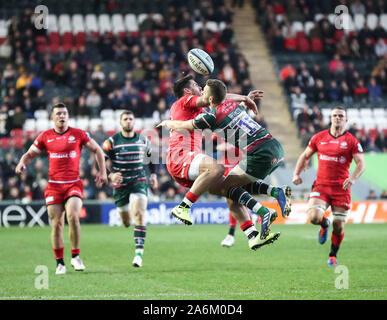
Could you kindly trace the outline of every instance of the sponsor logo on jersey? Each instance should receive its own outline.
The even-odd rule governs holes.
[[[47,143],[49,143],[55,140],[56,139],[49,139],[48,138]]]
[[[340,145],[341,148],[343,149],[347,149],[347,142],[345,141],[343,141]]]
[[[69,156],[67,153],[63,154],[57,153],[50,153],[50,158],[68,158]]]
[[[338,162],[338,158],[336,157],[329,156],[321,154],[320,153],[320,157],[319,155],[320,160],[331,161]]]
[[[334,140],[330,140],[332,141],[329,141],[329,143],[339,144],[339,141]]]
[[[71,159],[72,158],[76,158],[77,154],[76,151],[71,151],[69,155]]]
[[[342,155],[339,159],[339,162],[343,164],[344,163],[346,162],[346,158],[343,156]]]
[[[54,196],[50,196],[45,199],[46,204],[50,202],[54,201]]]
[[[76,141],[75,142],[75,137],[73,136],[69,136],[68,138],[68,142],[71,143],[75,143]]]
[[[319,143],[323,145],[329,143],[327,142],[321,142]]]

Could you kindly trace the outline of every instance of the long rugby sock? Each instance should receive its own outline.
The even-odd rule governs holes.
[[[74,258],[80,254],[80,249],[79,248],[77,249],[71,249],[71,253],[73,259]]]
[[[229,226],[230,226],[228,234],[232,236],[234,236],[235,233],[235,229],[237,224],[237,220],[233,217],[231,213],[229,213]]]
[[[60,248],[53,248],[54,253],[57,264],[57,265],[60,264],[64,265],[63,255],[64,249],[64,247]]]
[[[192,205],[194,203],[200,198],[190,191],[188,191],[185,197],[180,204],[180,206],[187,208],[190,208]]]
[[[259,232],[256,229],[254,223],[250,220],[243,222],[240,226],[240,227],[244,233],[245,233],[249,240],[250,239],[251,239],[257,236],[258,236]]]
[[[264,194],[270,196],[271,196],[277,199],[278,197],[279,192],[279,188],[267,184],[261,180],[257,181],[256,181],[244,186],[243,188],[251,194],[254,195],[259,195]]]
[[[229,198],[238,203],[245,206],[260,216],[261,216],[268,212],[268,209],[264,207],[256,200],[244,189],[240,187],[231,187],[228,191],[228,198]]]
[[[340,234],[342,235],[337,235],[333,232],[332,231],[331,240],[331,247],[329,255],[330,257],[332,256],[336,257],[338,251],[342,242],[344,237],[344,233]]]
[[[142,257],[143,256],[145,240],[146,236],[146,226],[137,226],[135,227],[134,228],[134,232],[135,250],[135,254],[140,256]]]

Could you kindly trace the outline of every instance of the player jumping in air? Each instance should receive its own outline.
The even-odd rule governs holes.
[[[333,217],[333,229],[331,237],[331,247],[328,262],[328,266],[337,266],[337,261],[336,256],[344,237],[344,227],[347,214],[351,206],[351,187],[365,170],[365,162],[362,148],[358,140],[350,133],[346,131],[347,117],[345,109],[337,107],[332,110],[330,128],[322,131],[314,135],[311,139],[308,146],[300,156],[297,162],[293,177],[293,183],[296,185],[303,183],[300,175],[307,165],[313,154],[317,151],[318,159],[318,167],[316,180],[314,181],[310,195],[308,213],[311,223],[317,225],[321,225],[318,235],[318,240],[320,244],[324,244],[327,238],[330,221],[323,216],[328,207],[331,206]],[[353,173],[349,175],[349,169],[352,159],[356,162],[356,167]]]
[[[132,264],[135,267],[141,267],[143,258],[146,233],[146,229],[145,214],[147,206],[148,183],[146,173],[144,166],[144,159],[151,157],[150,142],[146,137],[134,132],[135,117],[132,111],[123,111],[120,118],[121,131],[107,139],[103,145],[103,149],[106,155],[112,162],[112,171],[109,175],[109,179],[113,182],[113,195],[118,212],[125,227],[129,227],[131,223],[131,214],[134,218],[135,222],[134,232],[135,254]],[[156,173],[151,173],[149,181],[152,188],[157,188],[158,184]]]
[[[54,123],[54,128],[41,132],[29,149],[21,158],[15,170],[19,175],[31,162],[40,153],[45,150],[49,159],[49,181],[44,195],[48,213],[51,223],[52,228],[51,237],[52,245],[57,264],[56,274],[66,274],[66,268],[63,258],[64,246],[63,230],[64,228],[64,214],[66,213],[67,219],[69,226],[69,235],[72,255],[71,264],[76,271],[82,271],[86,268],[79,256],[80,252],[80,243],[81,229],[79,219],[79,214],[82,207],[83,189],[83,184],[79,177],[79,164],[82,148],[85,147],[95,154],[99,170],[96,175],[95,180],[98,186],[107,183],[106,169],[103,151],[87,132],[74,128],[68,126],[69,114],[66,105],[62,103],[58,103],[52,107],[51,116]]]
[[[234,101],[227,100],[227,89],[223,82],[213,79],[206,81],[202,100],[210,106],[212,112],[199,114],[193,119],[185,120],[165,120],[158,126],[168,126],[173,130],[172,134],[182,130],[188,131],[192,134],[201,134],[201,130],[193,129],[209,129],[221,135],[226,141],[247,152],[247,156],[231,172],[224,180],[220,175],[210,183],[204,179],[196,179],[190,190],[180,205],[174,209],[175,215],[181,219],[190,220],[189,208],[205,190],[214,194],[227,197],[240,204],[244,205],[262,218],[260,238],[263,242],[269,234],[270,226],[277,216],[275,210],[264,207],[248,193],[258,194],[261,188],[262,182],[255,182],[259,179],[263,179],[278,167],[283,160],[283,150],[281,145],[263,128],[249,117],[242,106]],[[283,188],[271,188],[271,195],[279,200],[283,216],[287,216],[290,211],[290,187]],[[241,227],[248,236],[250,230],[256,238],[258,234],[250,218],[246,223],[242,222]],[[243,141],[247,142],[246,146],[239,145]],[[245,186],[244,189],[237,186]]]

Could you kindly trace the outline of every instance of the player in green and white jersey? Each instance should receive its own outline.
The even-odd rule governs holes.
[[[124,111],[120,117],[121,131],[110,137],[104,142],[103,147],[106,157],[111,160],[111,171],[108,176],[112,183],[114,188],[113,193],[114,200],[123,223],[125,227],[129,227],[131,223],[131,216],[134,216],[135,225],[134,230],[135,252],[135,256],[132,263],[134,267],[142,267],[142,262],[146,233],[146,223],[144,217],[147,206],[148,184],[148,179],[144,165],[145,160],[150,158],[151,154],[150,143],[148,139],[134,131],[135,118],[132,111]],[[153,189],[158,187],[157,177],[155,173],[151,173],[149,180],[150,185]]]
[[[219,135],[225,140],[246,153],[246,155],[238,165],[234,167],[224,181],[209,189],[210,193],[231,198],[247,196],[238,186],[244,186],[243,188],[251,194],[267,194],[276,198],[281,208],[282,215],[285,217],[289,215],[290,211],[290,201],[291,189],[287,186],[281,188],[277,187],[273,187],[263,183],[262,180],[280,166],[284,158],[284,152],[281,145],[266,129],[262,127],[247,114],[243,105],[229,100],[224,101],[227,90],[223,82],[215,79],[208,79],[203,94],[204,98],[209,100],[210,106],[210,112],[201,114],[192,120],[182,121],[165,120],[158,126],[167,126],[174,130],[182,130],[209,129]],[[269,227],[273,220],[262,216],[261,238],[267,234]],[[271,210],[262,206],[261,211]],[[246,205],[252,200],[248,199]]]

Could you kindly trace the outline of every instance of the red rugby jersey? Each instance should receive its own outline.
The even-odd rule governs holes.
[[[184,121],[188,120],[193,119],[199,114],[205,111],[201,108],[196,107],[196,102],[199,96],[191,95],[185,95],[175,102],[173,104],[170,109],[170,119]],[[174,148],[177,147],[182,150],[200,152],[201,148],[202,140],[202,135],[201,130],[196,130],[191,132],[177,131],[171,131],[169,142],[169,151]]]
[[[352,134],[347,131],[343,134],[335,138],[330,133],[329,129],[320,132],[314,135],[309,142],[309,146],[313,151],[317,152],[318,158],[318,166],[316,182],[318,184],[332,185],[341,184],[349,177],[349,168],[353,158],[353,154],[364,152],[359,142]]]
[[[75,128],[69,127],[67,131],[61,134],[52,129],[41,132],[34,142],[32,147],[37,152],[45,150],[49,159],[49,182],[60,183],[70,183],[79,180],[79,164],[82,148],[90,139],[89,135],[83,130]]]

